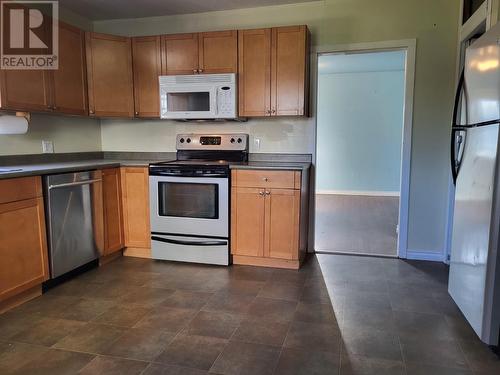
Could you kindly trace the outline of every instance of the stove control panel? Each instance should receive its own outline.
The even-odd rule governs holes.
[[[240,151],[248,151],[249,142],[248,141],[249,137],[248,134],[238,133],[234,134],[181,134],[177,135],[176,144],[176,150],[217,150]]]

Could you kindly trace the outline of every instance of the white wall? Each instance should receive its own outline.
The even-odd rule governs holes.
[[[99,120],[83,117],[72,117],[43,114],[33,114],[28,129],[28,133],[23,135],[0,135],[0,155],[38,154],[42,152],[41,140],[51,140],[54,144],[54,150],[56,153],[101,151],[101,133]]]
[[[319,68],[317,114],[317,160],[316,191],[394,192],[399,193],[400,187],[401,151],[405,87],[404,79],[405,51],[392,51],[390,52],[354,54],[349,55],[339,54],[320,56],[318,60]]]

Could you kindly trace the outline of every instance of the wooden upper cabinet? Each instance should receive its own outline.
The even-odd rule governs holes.
[[[88,87],[89,107],[89,112],[91,116],[114,117],[133,117],[134,112],[132,64],[131,38],[88,32],[86,32],[86,52]]]
[[[50,74],[48,71],[36,70],[0,70],[0,86],[1,94],[0,105],[2,109],[18,110],[25,111],[52,111],[52,106],[50,96]]]
[[[196,33],[186,34],[164,35],[161,37],[162,49],[162,74],[165,75],[190,74],[196,74],[198,71],[199,58],[198,49],[198,34]]]
[[[134,84],[135,117],[159,117],[159,82],[158,78],[161,74],[161,57],[160,36],[149,36],[147,37],[136,37],[132,38],[132,54],[133,62]]]
[[[272,116],[299,116],[308,114],[308,61],[309,57],[308,46],[309,42],[307,26],[292,26],[269,29],[245,30],[239,31],[239,115],[245,117]]]
[[[84,115],[88,114],[87,96],[87,84],[85,64],[85,35],[84,31],[59,21],[59,58],[58,69],[50,72],[52,80],[51,82],[53,111],[77,115]]]
[[[238,32],[238,37],[239,89],[239,116],[247,117],[258,116],[271,116],[270,100],[271,87],[271,29],[255,29],[253,30],[243,30]]]
[[[233,30],[228,31],[210,32],[199,33],[199,73],[236,73],[238,68],[237,64],[238,58],[237,46],[238,42],[237,37],[237,31]]]
[[[272,28],[272,45],[271,109],[273,115],[304,115],[307,111],[308,87],[307,83],[308,53],[308,32],[306,26],[294,26],[288,27]]]

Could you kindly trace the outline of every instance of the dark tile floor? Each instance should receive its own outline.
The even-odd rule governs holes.
[[[124,258],[80,276],[55,288],[42,296],[0,316],[0,374],[180,374],[198,375],[211,373],[233,375],[298,374],[317,375],[328,374],[487,375],[500,374],[500,361],[475,336],[446,292],[447,269],[443,264],[339,255],[319,255],[310,258],[300,272],[238,266],[223,268]]]

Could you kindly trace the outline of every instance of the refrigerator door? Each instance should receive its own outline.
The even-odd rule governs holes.
[[[479,337],[484,341],[488,341],[489,332],[485,332],[483,321],[485,314],[485,295],[487,291],[487,265],[489,258],[490,232],[493,202],[493,195],[497,153],[498,125],[491,125],[467,130],[467,136],[461,166],[456,185],[454,217],[449,280],[449,292]]]
[[[499,23],[471,45],[466,51],[465,72],[465,85],[467,109],[467,124],[472,125],[495,121],[500,121],[500,23]]]

